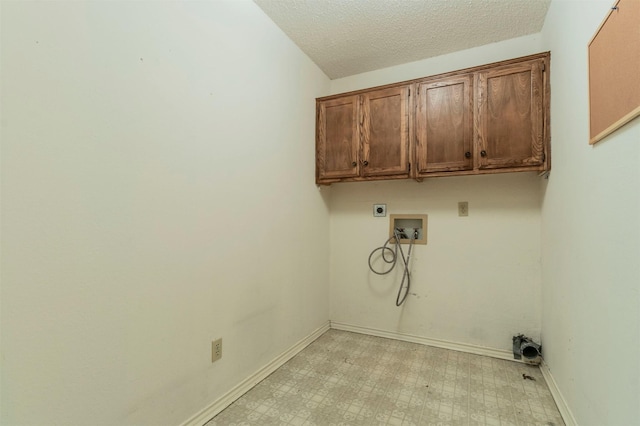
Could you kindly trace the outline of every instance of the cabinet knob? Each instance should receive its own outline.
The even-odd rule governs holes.
[[[465,152],[465,158],[471,158],[471,153],[469,152]]]
[[[357,162],[353,161],[352,163],[352,167],[356,167],[357,166]]]
[[[482,157],[486,157],[487,156],[487,152],[484,150],[483,149],[480,153]]]
[[[368,166],[369,162],[368,164],[368,161],[365,160],[363,163],[364,166]]]

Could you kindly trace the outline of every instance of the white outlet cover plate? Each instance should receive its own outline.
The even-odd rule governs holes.
[[[376,217],[386,217],[387,210],[386,208],[386,204],[374,204],[373,207],[373,216]]]

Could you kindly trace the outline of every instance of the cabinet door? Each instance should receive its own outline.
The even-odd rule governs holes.
[[[354,177],[358,176],[359,172],[358,159],[359,145],[358,116],[359,118],[358,96],[349,96],[341,98],[320,102],[318,106],[316,154],[316,167],[317,181]]]
[[[478,167],[485,169],[508,167],[542,166],[544,160],[543,123],[543,83],[542,72],[544,61],[537,60],[484,72],[477,73],[477,141]]]
[[[404,86],[368,92],[362,95],[362,161],[361,176],[376,176],[409,175],[408,136],[409,86]]]
[[[472,148],[473,132],[472,75],[464,75],[440,80],[430,81],[418,84],[418,92],[416,112],[416,137],[417,141],[416,154],[417,172],[419,176],[431,172],[440,172],[468,170],[473,168]]]

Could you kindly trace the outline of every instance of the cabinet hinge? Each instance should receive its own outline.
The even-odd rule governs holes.
[[[546,155],[543,151],[542,156],[542,161],[544,162],[546,159]]]
[[[408,92],[408,96],[411,96],[411,90],[409,87]]]
[[[546,70],[546,66],[543,62],[542,67],[542,72],[545,72]]]
[[[411,169],[411,163],[408,163],[408,170],[410,173]]]

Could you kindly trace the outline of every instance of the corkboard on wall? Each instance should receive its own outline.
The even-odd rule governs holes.
[[[594,144],[616,130],[640,115],[640,0],[618,0],[600,26],[588,45],[589,76],[590,144]]]

